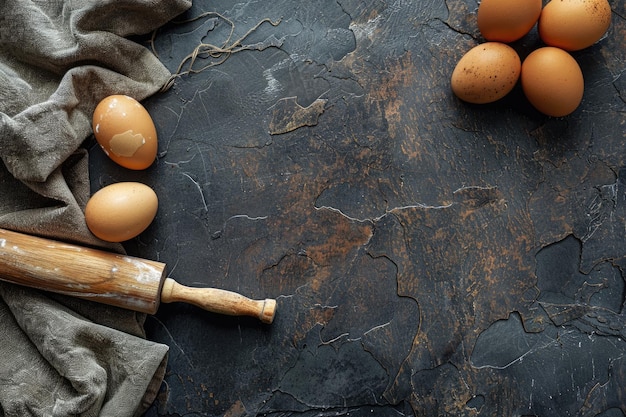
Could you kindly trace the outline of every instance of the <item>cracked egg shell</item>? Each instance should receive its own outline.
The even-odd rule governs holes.
[[[477,25],[483,37],[489,41],[512,42],[521,38],[529,33],[538,20],[542,10],[542,0],[482,0],[479,5],[477,15]]]
[[[499,42],[488,42],[478,45],[469,50],[458,62],[451,76],[451,86],[455,95],[462,100],[470,103],[481,104],[497,101],[509,93],[515,86],[519,78],[521,67],[521,61],[516,51],[506,44]]]
[[[103,150],[111,160],[128,169],[141,170],[148,168],[155,160],[158,148],[157,135],[153,121],[146,109],[137,100],[125,95],[112,95],[103,99],[94,110],[92,125],[95,138]]]
[[[149,186],[135,182],[121,182],[106,186],[95,193],[89,200],[85,208],[85,219],[88,227],[95,236],[105,241],[112,242],[122,242],[134,238],[144,231],[151,223],[156,215],[158,207],[158,199],[156,194]]]

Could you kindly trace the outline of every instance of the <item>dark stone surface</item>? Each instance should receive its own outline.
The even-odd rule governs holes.
[[[152,185],[161,200],[158,216],[150,229],[127,245],[128,253],[168,263],[171,276],[183,284],[231,289],[254,298],[277,297],[279,310],[273,325],[262,325],[254,319],[218,316],[184,304],[165,305],[145,323],[150,338],[171,346],[168,370],[161,394],[146,416],[515,416],[618,416],[626,414],[624,283],[626,263],[626,207],[625,2],[613,0],[613,23],[605,40],[574,55],[584,72],[586,87],[583,103],[570,117],[554,119],[539,114],[526,102],[519,87],[498,103],[477,106],[460,102],[451,93],[448,80],[458,59],[481,39],[475,24],[477,2],[460,0],[415,2],[278,0],[271,2],[195,2],[192,10],[154,35],[154,49],[172,72],[199,43],[230,46],[231,53],[200,54],[193,68],[211,67],[176,78],[171,88],[144,103],[155,120],[160,137],[159,159],[153,167],[140,173],[121,170],[92,148],[93,188],[116,181],[135,180]],[[513,45],[522,57],[541,44],[533,32]]]

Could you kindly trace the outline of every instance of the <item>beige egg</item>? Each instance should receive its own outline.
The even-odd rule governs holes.
[[[147,169],[155,160],[158,148],[157,133],[152,119],[147,111],[137,100],[125,95],[113,95],[105,98],[99,103],[94,111],[92,125],[95,138],[105,153],[115,162],[123,167],[135,170]]]
[[[479,104],[493,102],[500,99],[509,93],[515,86],[519,78],[521,66],[521,61],[516,51],[508,45],[498,42],[487,42],[471,48],[458,62],[451,76],[451,86],[455,95],[463,101]]]
[[[483,37],[489,41],[512,42],[521,38],[529,32],[537,22],[541,13],[542,7],[542,0],[481,0],[478,8],[477,17],[477,25]]]
[[[526,57],[522,65],[521,78],[522,89],[531,104],[538,110],[547,115],[557,117],[565,116],[573,112],[581,102],[584,90],[584,81],[582,72],[576,60],[567,52],[562,49],[554,47],[543,47],[534,51]]]
[[[151,223],[156,215],[158,207],[158,199],[156,193],[149,187],[143,184],[135,182],[120,182],[105,187],[94,193],[87,203],[85,210],[85,217],[87,225],[91,232],[100,239],[111,242],[121,242],[134,238],[144,231]]]
[[[592,45],[602,38],[609,28],[611,20],[611,8],[607,0],[551,0],[544,8],[539,18],[538,29],[539,35],[545,44],[571,51],[583,49]]]

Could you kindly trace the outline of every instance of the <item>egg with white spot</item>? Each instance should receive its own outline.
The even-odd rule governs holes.
[[[92,125],[95,138],[102,149],[111,160],[124,167],[135,170],[142,170],[150,167],[156,158],[158,146],[156,129],[154,123],[147,110],[134,98],[124,95],[112,95],[103,99],[94,110]]]

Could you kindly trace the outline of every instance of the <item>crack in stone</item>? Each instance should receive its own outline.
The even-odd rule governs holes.
[[[197,181],[188,174],[184,172],[183,171],[182,175],[188,178],[196,187],[197,188],[201,198],[205,212],[208,212],[208,208],[205,196],[201,186],[200,185],[198,181]]]

